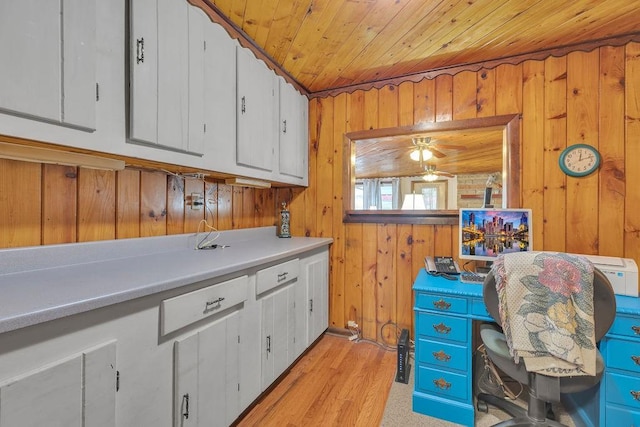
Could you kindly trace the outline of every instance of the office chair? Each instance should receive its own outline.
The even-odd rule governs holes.
[[[523,408],[507,400],[485,393],[479,393],[477,397],[477,409],[487,413],[486,403],[499,408],[511,415],[513,419],[503,421],[494,426],[562,426],[564,425],[554,420],[551,403],[560,402],[560,393],[573,393],[586,390],[598,384],[603,374],[604,364],[600,352],[596,349],[596,376],[553,377],[540,374],[527,372],[522,359],[517,365],[510,354],[505,336],[496,324],[483,324],[481,328],[481,338],[491,361],[508,376],[529,387],[528,409]],[[594,267],[593,293],[595,337],[596,343],[606,334],[614,320],[616,312],[616,302],[614,292],[609,281],[601,271]],[[498,297],[494,272],[490,271],[483,285],[484,301],[488,311],[495,320],[500,324],[500,315],[498,309]]]

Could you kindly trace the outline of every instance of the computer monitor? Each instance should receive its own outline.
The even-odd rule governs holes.
[[[493,261],[498,255],[502,254],[532,250],[532,238],[531,209],[470,208],[461,208],[459,218],[459,258],[468,260],[481,261]]]

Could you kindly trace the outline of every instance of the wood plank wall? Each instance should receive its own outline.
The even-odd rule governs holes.
[[[631,43],[621,47],[604,47],[588,52],[574,52],[562,57],[550,57],[543,61],[527,61],[517,65],[502,65],[495,68],[461,72],[453,76],[443,75],[416,83],[406,82],[399,85],[312,100],[310,106],[311,146],[312,161],[311,180],[317,216],[304,227],[312,235],[334,237],[331,254],[330,323],[342,329],[350,319],[359,323],[365,337],[382,341],[393,341],[394,328],[385,327],[388,321],[413,331],[411,286],[425,255],[458,255],[457,226],[382,224],[343,224],[341,220],[342,188],[342,134],[347,132],[384,127],[409,125],[423,121],[444,121],[516,113],[522,114],[521,205],[533,209],[534,249],[627,257],[640,262],[640,187],[634,184],[640,177],[640,44]],[[561,150],[573,143],[585,143],[598,147],[602,156],[602,164],[598,172],[585,178],[569,178],[557,167]],[[292,215],[294,223],[300,220]]]
[[[280,202],[288,202],[291,212],[291,229],[294,236],[332,236],[330,291],[330,326],[344,328],[348,320],[356,320],[366,338],[393,342],[394,328],[384,326],[390,322],[413,331],[411,284],[426,255],[457,255],[457,227],[395,224],[342,224],[342,145],[344,132],[433,121],[443,121],[515,113],[522,114],[522,205],[533,209],[534,249],[628,257],[640,262],[640,187],[632,183],[640,181],[640,44],[633,43],[620,47],[604,47],[588,52],[572,52],[566,56],[459,73],[454,76],[442,75],[434,79],[310,100],[310,185],[307,189],[287,188],[263,190],[243,189],[188,179],[179,179],[165,173],[128,169],[118,173],[69,167],[0,160],[0,248],[194,232],[206,211],[192,211],[184,195],[205,191],[210,210],[206,218],[220,230],[275,225]],[[599,173],[580,179],[565,177],[556,163],[562,149],[569,144],[582,142],[597,146],[603,157]]]
[[[276,225],[276,195],[280,194],[283,201],[291,201],[294,189],[259,189],[241,188],[194,179],[186,179],[160,172],[129,169],[117,172],[0,159],[0,247],[6,248],[126,238],[145,237],[196,232],[205,215],[208,223],[220,230]],[[192,210],[189,196],[195,192],[205,194],[208,209]]]

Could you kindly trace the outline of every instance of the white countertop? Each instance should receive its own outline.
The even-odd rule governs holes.
[[[215,243],[230,247],[195,251],[196,234],[106,241],[0,250],[0,332],[6,332],[67,316],[99,308],[229,274],[306,252],[330,244],[333,239],[296,237],[283,239],[276,237],[275,226],[221,232]]]

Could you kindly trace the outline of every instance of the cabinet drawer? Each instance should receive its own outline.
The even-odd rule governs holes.
[[[437,311],[462,314],[466,314],[468,309],[467,306],[467,298],[462,298],[454,297],[422,293],[418,293],[416,296],[416,305],[418,308]]]
[[[440,395],[449,398],[454,398],[465,401],[469,398],[469,389],[466,375],[437,370],[421,366],[418,366],[417,373],[417,389],[423,392]]]
[[[458,345],[424,339],[417,339],[417,349],[416,354],[418,363],[422,363],[441,368],[450,369],[466,372],[468,364],[468,358],[470,354],[469,349],[465,346]]]
[[[248,275],[240,277],[162,301],[161,306],[161,335],[172,332],[197,321],[208,317],[247,300],[248,288]]]
[[[615,403],[628,406],[637,411],[640,410],[640,381],[638,377],[618,374],[614,373],[606,373],[606,402]]]
[[[615,319],[611,328],[610,329],[608,335],[613,334],[626,336],[640,338],[640,319],[637,317],[626,316],[621,314],[618,314]]]
[[[283,284],[297,279],[299,272],[299,259],[295,259],[263,269],[257,272],[256,279],[256,294],[260,294]]]
[[[607,350],[606,359],[607,367],[622,369],[633,372],[640,373],[640,341],[613,339],[608,339],[606,345]]]
[[[417,312],[416,330],[419,335],[435,338],[438,340],[444,339],[466,343],[468,342],[468,321],[464,318],[422,312]]]
[[[606,405],[606,413],[605,426],[640,426],[640,411],[631,410],[627,408],[618,407],[613,405]]]

